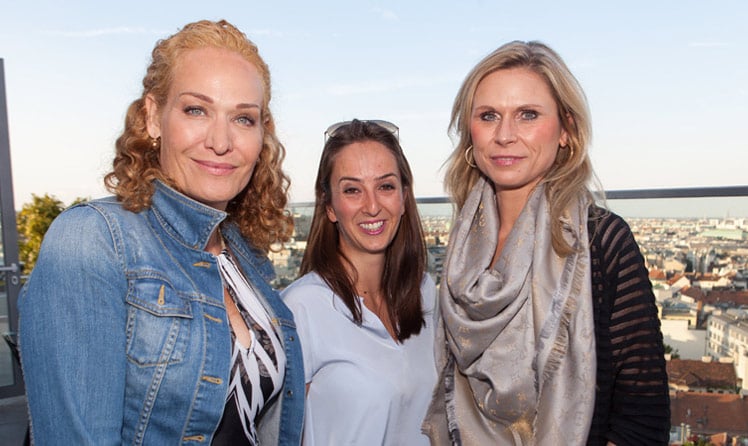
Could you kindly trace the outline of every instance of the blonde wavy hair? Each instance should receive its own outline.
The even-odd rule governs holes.
[[[593,201],[593,195],[589,187],[590,181],[595,179],[587,149],[591,139],[591,121],[586,97],[580,85],[558,54],[546,45],[536,41],[525,42],[514,41],[501,46],[483,59],[468,73],[459,90],[453,105],[449,127],[450,133],[457,137],[458,143],[446,163],[445,188],[459,211],[464,204],[469,193],[482,173],[467,163],[465,152],[472,144],[470,129],[470,120],[475,92],[479,83],[488,75],[498,70],[516,68],[526,68],[538,74],[549,86],[558,109],[559,119],[569,137],[568,150],[559,150],[554,164],[543,180],[550,208],[551,219],[554,223],[551,230],[553,248],[558,255],[565,256],[571,254],[573,250],[562,236],[561,217],[571,202],[581,194]]]
[[[174,183],[162,171],[159,159],[159,150],[154,150],[153,142],[146,130],[146,95],[152,95],[160,108],[165,104],[176,66],[184,52],[205,47],[213,47],[234,51],[256,67],[261,77],[265,93],[262,108],[262,119],[264,130],[263,146],[251,179],[246,188],[229,202],[226,210],[229,215],[228,220],[235,222],[244,236],[257,248],[267,252],[273,244],[289,240],[293,230],[293,220],[286,209],[290,180],[281,168],[286,150],[277,138],[274,120],[269,108],[271,96],[270,70],[259,54],[257,46],[247,38],[245,34],[225,20],[215,21],[203,20],[188,24],[175,34],[165,39],[158,41],[152,52],[152,60],[143,79],[143,91],[141,97],[132,102],[127,111],[124,130],[117,140],[113,169],[105,178],[105,187],[115,195],[125,209],[137,212],[149,207],[155,189],[154,180],[158,179],[175,188]]]

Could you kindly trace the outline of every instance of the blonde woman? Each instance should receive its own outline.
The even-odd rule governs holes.
[[[455,100],[450,125],[460,140],[448,162],[446,186],[460,212],[451,232],[439,299],[441,322],[437,344],[437,363],[441,374],[424,428],[434,444],[487,445],[642,445],[667,444],[669,433],[669,403],[662,337],[653,294],[642,256],[626,223],[618,216],[595,205],[588,184],[593,174],[587,151],[591,133],[589,115],[583,90],[556,52],[540,42],[510,42],[488,55],[468,74]]]

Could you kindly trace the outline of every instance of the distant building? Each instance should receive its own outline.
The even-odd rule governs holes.
[[[710,436],[724,433],[731,438],[735,438],[748,436],[748,398],[735,394],[713,394],[685,392],[677,392],[671,395],[671,424],[674,430],[684,428],[692,434]]]
[[[706,330],[700,329],[694,329],[690,324],[688,320],[678,320],[661,318],[661,329],[663,336],[664,343],[672,347],[674,353],[676,350],[681,359],[688,359],[699,360],[704,356],[706,349]]]
[[[692,282],[693,286],[701,288],[703,290],[707,291],[711,290],[715,288],[723,288],[728,286],[731,284],[731,280],[727,277],[714,274],[704,274],[702,275],[697,275]]]
[[[727,308],[732,307],[738,308],[741,307],[748,307],[748,292],[744,290],[737,291],[725,290],[711,290],[703,295],[704,296],[699,299],[704,301],[704,303]]]
[[[652,290],[654,294],[655,298],[658,303],[661,303],[669,299],[673,299],[673,292],[671,289],[655,284],[653,280],[653,288]]]
[[[706,360],[672,359],[666,362],[669,385],[671,392],[729,393],[735,394],[738,384],[737,378],[733,364]]]
[[[746,232],[741,229],[721,228],[716,228],[714,229],[709,229],[701,233],[701,236],[707,238],[714,238],[732,240],[736,240],[741,241],[746,239]]]
[[[667,276],[665,271],[657,268],[651,268],[649,271],[649,278],[652,282],[653,284],[657,282],[659,282],[663,283],[667,280]]]
[[[443,265],[446,253],[446,245],[430,245],[427,247],[428,261],[428,268],[437,285],[440,283],[443,270]]]
[[[742,317],[737,317],[726,313],[721,314],[712,314],[707,321],[707,354],[715,358],[728,358],[732,360],[741,386],[748,381],[748,318]]]
[[[679,260],[672,258],[668,258],[663,263],[663,269],[667,271],[673,272],[684,273],[687,267],[686,263]]]
[[[705,295],[704,291],[697,287],[693,287],[689,286],[681,290],[681,295],[691,298],[694,301],[702,301],[705,299]]]
[[[686,321],[688,328],[697,328],[698,312],[698,307],[695,303],[695,301],[687,296],[683,295],[678,299],[671,299],[663,304],[662,312],[660,317],[663,321],[667,320],[676,321]]]
[[[668,280],[668,284],[673,292],[678,291],[689,288],[691,284],[690,280],[686,276],[682,274],[676,274]]]

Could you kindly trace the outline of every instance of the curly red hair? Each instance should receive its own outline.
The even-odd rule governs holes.
[[[160,165],[158,150],[153,150],[153,142],[146,129],[146,96],[152,96],[160,107],[165,104],[174,73],[174,68],[185,51],[207,47],[215,47],[236,52],[257,68],[262,80],[265,94],[262,106],[262,118],[264,130],[263,146],[251,179],[246,188],[229,202],[226,210],[230,220],[236,223],[245,237],[256,247],[266,252],[274,245],[288,240],[293,232],[293,220],[287,211],[289,179],[282,169],[282,163],[285,157],[285,149],[277,138],[274,120],[269,108],[271,93],[270,73],[267,65],[259,54],[257,46],[233,25],[224,20],[216,21],[201,20],[187,25],[173,35],[158,42],[152,52],[152,60],[143,79],[143,91],[141,97],[131,103],[126,114],[124,130],[117,140],[113,169],[105,178],[105,187],[118,198],[126,210],[138,212],[150,206],[156,178],[175,188],[175,184],[163,172]]]

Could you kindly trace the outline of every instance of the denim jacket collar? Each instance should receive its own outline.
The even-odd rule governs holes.
[[[186,196],[171,188],[159,180],[155,180],[155,191],[152,198],[152,214],[164,231],[177,242],[193,249],[205,250],[210,236],[220,223],[227,217],[227,213],[205,205]]]

